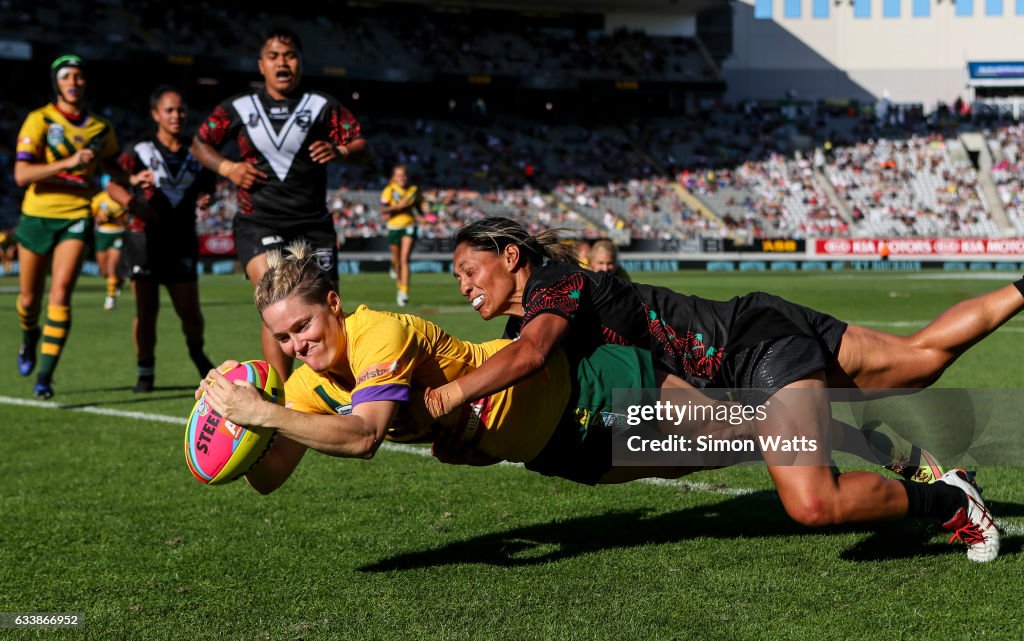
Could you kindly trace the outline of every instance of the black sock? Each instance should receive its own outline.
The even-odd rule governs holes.
[[[188,342],[187,344],[189,355],[194,364],[199,372],[200,377],[205,377],[209,371],[215,367],[203,351],[204,345],[203,341],[198,342]]]
[[[137,362],[137,369],[139,379],[146,378],[153,379],[155,375],[155,356],[154,358],[144,359],[139,359]]]
[[[154,389],[155,383],[155,357],[147,359],[138,359],[137,364],[138,379],[133,389],[133,393],[145,393],[150,392]]]
[[[1013,283],[1020,293],[1024,296],[1024,278],[1018,280]]]
[[[903,480],[902,483],[907,493],[908,499],[908,518],[934,518],[944,523],[950,520],[959,509],[968,507],[966,495],[961,489],[943,482],[926,484]]]

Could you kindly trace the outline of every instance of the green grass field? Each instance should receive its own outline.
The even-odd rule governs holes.
[[[8,329],[0,334],[0,612],[83,612],[85,626],[76,630],[0,630],[0,638],[153,639],[868,639],[1020,639],[1024,628],[1024,469],[984,468],[978,475],[994,513],[1009,526],[998,561],[975,565],[936,528],[915,522],[810,532],[787,519],[762,468],[746,467],[690,476],[690,484],[587,487],[534,475],[518,467],[461,468],[402,451],[382,451],[373,461],[341,460],[311,452],[282,490],[263,498],[241,483],[214,488],[193,481],[182,455],[183,428],[197,380],[168,301],[162,310],[155,393],[133,396],[132,301],[128,293],[114,312],[103,312],[100,279],[84,278],[76,295],[72,336],[55,380],[58,407],[15,407],[10,398],[30,399],[32,380],[17,377],[13,362],[18,340],[13,279],[0,279],[0,309]],[[904,334],[958,300],[992,289],[1000,280],[889,275],[711,275],[695,273],[636,275],[639,279],[718,299],[761,288],[859,323]],[[213,360],[259,358],[258,323],[248,284],[238,277],[210,277],[201,282],[209,350]],[[967,354],[941,381],[944,386],[1024,388],[1024,322],[1014,321]],[[501,334],[501,322],[483,323],[458,294],[450,276],[416,276],[411,310],[464,338],[485,339]],[[344,278],[344,305],[395,309],[392,284],[384,274]],[[83,412],[90,407],[180,417],[180,424]]]

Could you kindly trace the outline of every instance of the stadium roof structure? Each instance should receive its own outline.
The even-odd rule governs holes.
[[[526,11],[596,13],[618,12],[639,13],[663,13],[667,15],[690,15],[711,7],[728,4],[727,0],[378,0],[374,2],[359,2],[359,4],[375,4],[383,2],[417,3],[439,8],[466,9],[500,9]]]

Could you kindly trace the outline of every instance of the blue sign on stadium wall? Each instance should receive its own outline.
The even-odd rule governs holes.
[[[968,69],[971,80],[999,79],[1007,80],[1010,79],[1020,79],[1024,80],[1024,61],[1016,62],[968,62]]]

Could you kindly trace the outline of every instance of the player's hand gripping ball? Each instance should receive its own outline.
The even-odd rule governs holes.
[[[212,485],[224,484],[240,478],[258,462],[270,447],[277,430],[258,428],[247,428],[225,419],[208,405],[204,394],[198,399],[189,416],[185,436],[185,457],[190,470],[198,481]],[[267,362],[255,360],[244,362],[224,372],[224,376],[230,381],[247,381],[260,390],[266,400],[284,405],[284,385],[276,371]]]

